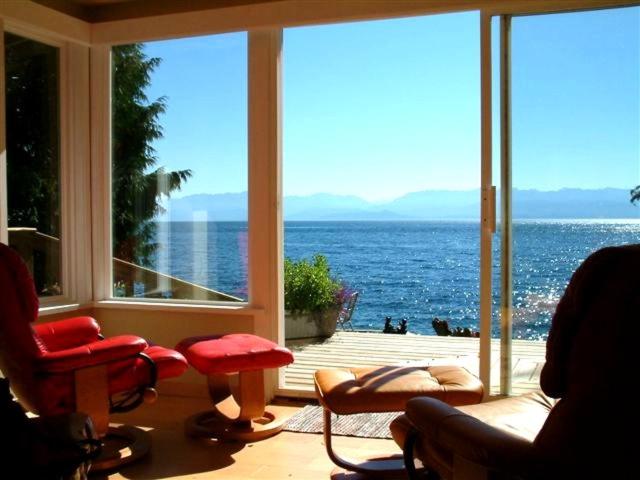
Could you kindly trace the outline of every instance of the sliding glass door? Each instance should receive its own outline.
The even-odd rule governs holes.
[[[503,324],[501,394],[518,393],[537,387],[544,358],[544,348],[555,308],[574,270],[592,252],[604,246],[640,242],[640,205],[633,202],[640,179],[640,7],[501,18],[501,74],[499,78],[501,95],[500,155],[493,171],[501,173],[501,206],[499,254],[499,268],[495,268],[494,300],[502,306],[494,312],[494,324]]]

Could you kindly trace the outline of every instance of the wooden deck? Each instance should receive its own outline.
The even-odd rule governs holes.
[[[286,388],[311,392],[313,388],[312,376],[314,371],[321,368],[340,367],[415,364],[458,364],[478,375],[478,362],[479,340],[474,338],[445,337],[414,335],[396,335],[362,332],[342,332],[337,332],[329,339],[305,345],[288,345],[294,352],[295,362],[284,369]],[[533,390],[538,388],[540,372],[544,362],[545,342],[536,341],[514,340],[512,348],[513,358],[513,393],[518,394]],[[499,339],[493,339],[492,346],[491,392],[496,395],[499,391]]]

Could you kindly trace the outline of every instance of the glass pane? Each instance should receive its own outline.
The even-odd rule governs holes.
[[[434,357],[464,357],[469,366],[477,371],[479,315],[480,161],[479,17],[477,13],[445,15],[289,29],[284,34],[284,207],[285,229],[285,335],[289,344],[299,346],[297,361],[284,373],[288,387],[311,388],[308,369],[343,363],[342,354],[349,355],[349,365],[427,361]],[[305,295],[304,285],[317,294],[317,278],[323,278],[324,297]],[[359,292],[354,310],[350,310],[348,301],[352,292]],[[307,346],[311,337],[321,337],[322,345]]]
[[[631,203],[631,190],[640,184],[640,19],[640,8],[620,9],[514,18],[512,28],[513,168],[513,339],[514,393],[537,387],[551,318],[573,272],[590,253],[602,247],[638,242],[640,238],[640,206]],[[540,353],[535,359],[530,353],[535,349]]]
[[[57,48],[9,33],[5,33],[7,174],[7,188],[9,243],[23,256],[34,278],[37,292],[40,296],[60,295],[62,291],[61,267],[60,188],[59,70],[58,63],[59,53]]]
[[[113,123],[112,128],[113,154],[113,295],[117,297],[136,297],[237,302],[247,299],[247,42],[245,33],[221,35],[113,47]]]

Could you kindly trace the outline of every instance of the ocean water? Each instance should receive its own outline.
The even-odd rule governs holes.
[[[418,221],[414,222],[285,222],[285,255],[293,259],[308,258],[319,252],[328,258],[332,274],[360,294],[352,320],[355,328],[381,330],[387,315],[395,322],[407,318],[410,333],[434,334],[431,324],[435,317],[446,319],[451,327],[478,329],[479,307],[479,224],[475,222]],[[640,221],[544,220],[514,222],[513,338],[545,339],[555,307],[576,267],[592,252],[605,246],[640,242]],[[174,222],[159,225],[158,237],[162,246],[155,261],[157,270],[246,299],[247,243],[247,224],[242,222],[219,222],[197,223]],[[499,232],[494,236],[493,261],[493,336],[499,336]]]

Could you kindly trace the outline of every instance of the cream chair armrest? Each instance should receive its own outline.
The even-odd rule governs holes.
[[[491,470],[507,471],[515,473],[536,465],[533,446],[531,442],[499,429],[493,427],[445,403],[435,399],[422,397],[410,400],[406,407],[406,414],[416,430],[430,442],[434,443],[448,450],[455,455]]]

